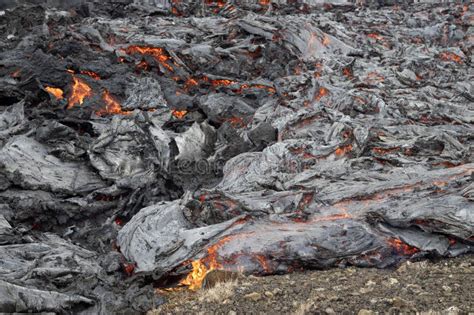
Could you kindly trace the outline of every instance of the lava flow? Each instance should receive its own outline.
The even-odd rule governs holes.
[[[101,116],[109,114],[128,114],[128,112],[123,111],[119,102],[113,97],[110,94],[107,90],[105,90],[102,95],[102,99],[104,100],[105,104],[105,108],[101,109],[96,112],[97,115]]]
[[[441,60],[446,61],[453,61],[460,64],[462,63],[462,58],[458,55],[454,53],[450,52],[441,52],[439,56]]]
[[[172,110],[172,112],[171,112],[174,117],[178,119],[182,119],[187,115],[187,111],[185,110]]]
[[[217,261],[218,254],[217,250],[233,238],[231,236],[227,236],[208,248],[207,251],[208,255],[204,258],[193,261],[192,264],[193,269],[191,273],[189,273],[187,277],[180,282],[180,285],[187,286],[191,290],[196,290],[200,289],[207,273],[213,270],[219,269],[223,269],[223,265]]]
[[[52,95],[58,100],[60,100],[64,98],[63,94],[63,90],[59,88],[56,88],[47,86],[46,88],[45,86],[45,90]]]
[[[67,109],[71,108],[77,104],[82,105],[86,97],[90,97],[92,94],[92,89],[85,82],[73,75],[73,83],[71,96],[69,98]]]
[[[352,151],[353,148],[352,144],[348,144],[348,145],[343,146],[336,149],[335,152],[336,156],[342,156],[346,154],[351,151]]]
[[[382,41],[384,38],[378,34],[374,33],[370,33],[366,36],[372,39],[379,40],[377,41]]]
[[[173,301],[196,294],[198,298],[220,290],[223,281],[243,280],[246,275],[272,276],[301,270],[305,274],[288,276],[297,280],[309,275],[305,271],[345,267],[394,268],[409,260],[449,258],[474,252],[472,202],[474,198],[472,146],[472,52],[474,6],[436,1],[391,6],[402,1],[278,0],[235,1],[131,0],[97,1],[68,0],[0,1],[1,42],[0,59],[0,312],[33,313],[136,314],[185,309]],[[285,304],[297,311],[301,307],[285,300],[279,293],[249,295],[244,311],[252,312],[252,301]],[[230,311],[232,297],[216,296],[215,311]],[[184,291],[167,299],[156,295],[156,289]],[[323,305],[312,305],[303,311],[310,312]],[[376,310],[394,305],[377,303]],[[248,292],[238,292],[237,299]]]
[[[411,256],[419,252],[419,249],[415,247],[411,246],[396,238],[392,238],[387,241],[392,247],[393,247],[394,251],[401,255]]]
[[[96,73],[92,71],[85,70],[81,70],[83,71],[80,71],[80,73],[88,76],[94,79],[95,80],[101,80],[101,77]]]
[[[171,59],[171,57],[167,55],[166,51],[162,48],[158,47],[152,47],[133,45],[128,47],[124,50],[126,54],[130,55],[134,54],[149,55],[154,57],[156,61],[160,63],[160,64],[171,72],[175,72],[172,66],[168,63]]]
[[[317,95],[315,95],[314,99],[318,101],[325,96],[329,94],[329,90],[328,89],[324,87],[320,87]]]
[[[191,290],[196,290],[200,289],[207,273],[210,271],[202,261],[203,260],[196,260],[191,263],[193,269],[191,273],[189,273],[187,277],[180,282],[180,285],[186,286]]]

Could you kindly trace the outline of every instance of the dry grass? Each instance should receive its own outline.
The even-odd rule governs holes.
[[[221,302],[232,297],[234,295],[234,291],[237,285],[237,280],[230,280],[228,281],[220,282],[216,283],[214,287],[207,289],[201,290],[197,292],[199,294],[198,299],[199,301],[208,303]]]
[[[166,314],[183,313],[180,306],[183,302],[183,300],[188,301],[194,300],[203,303],[221,303],[224,301],[233,297],[238,283],[237,279],[232,279],[222,280],[222,279],[211,288],[199,290],[195,292],[192,291],[182,292],[176,296],[177,292],[171,293],[168,297],[169,299],[167,303],[147,312],[147,315],[157,315]]]

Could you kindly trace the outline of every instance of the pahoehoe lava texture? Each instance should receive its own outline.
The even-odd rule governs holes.
[[[358,6],[340,1],[322,5],[315,1],[207,1],[201,2],[120,0],[104,4],[81,1],[58,1],[59,6],[30,4],[12,5],[0,13],[0,270],[0,312],[43,312],[99,314],[144,312],[163,302],[153,287],[179,282],[198,263],[209,269],[237,270],[258,275],[285,273],[300,269],[351,265],[386,267],[407,259],[455,256],[472,252],[474,223],[473,145],[474,95],[473,74],[474,5],[465,4],[400,3],[392,6]]]

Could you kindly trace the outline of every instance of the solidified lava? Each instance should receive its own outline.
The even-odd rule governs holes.
[[[474,94],[472,66],[474,5],[457,3],[441,4],[367,0],[364,6],[336,1],[322,5],[317,1],[113,1],[105,3],[68,0],[39,5],[11,0],[11,5],[0,12],[0,261],[0,312],[53,312],[61,314],[83,314],[140,313],[164,302],[154,289],[161,284],[199,289],[208,271],[216,269],[263,275],[347,265],[384,268],[408,259],[455,256],[472,252],[474,236],[473,132]]]

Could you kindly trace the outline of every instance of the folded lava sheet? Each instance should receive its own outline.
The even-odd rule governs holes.
[[[2,2],[0,19],[0,312],[52,312],[63,314],[142,313],[165,301],[155,288],[164,287],[198,289],[209,271],[216,269],[259,275],[279,274],[308,269],[354,266],[386,268],[405,260],[455,256],[473,252],[474,237],[474,127],[474,4],[438,4],[403,1],[368,1],[363,5],[341,1],[171,1],[117,0],[103,3],[80,1],[11,1]]]

